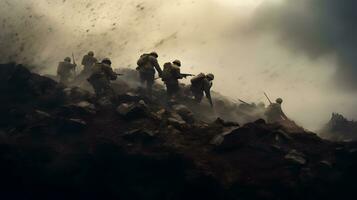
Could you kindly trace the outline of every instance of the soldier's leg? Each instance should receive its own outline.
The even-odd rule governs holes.
[[[198,92],[197,90],[194,94],[196,102],[199,103],[201,103],[204,95],[203,92]]]

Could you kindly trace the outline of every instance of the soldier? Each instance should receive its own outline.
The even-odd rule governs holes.
[[[179,92],[179,84],[178,80],[184,78],[180,71],[181,62],[178,60],[176,60],[172,62],[174,63],[165,63],[162,75],[162,80],[165,84],[167,89],[167,95],[170,99],[171,98],[176,94]]]
[[[193,93],[195,100],[199,103],[201,102],[205,92],[205,94],[212,108],[213,106],[213,104],[211,96],[210,90],[213,84],[214,76],[212,73],[206,75],[202,73],[200,73],[200,74],[191,79],[191,86],[190,88],[192,93]]]
[[[154,83],[155,77],[155,68],[158,73],[160,78],[162,74],[162,71],[159,64],[157,60],[158,56],[159,55],[155,52],[151,52],[150,54],[143,54],[139,59],[137,62],[138,68],[137,66],[136,70],[139,71],[141,83],[144,85],[146,81],[146,88],[148,92],[148,95],[151,96],[152,92],[152,87]]]
[[[114,92],[112,88],[111,87],[110,82],[111,80],[115,80],[117,79],[117,75],[113,70],[111,67],[111,60],[107,58],[104,58],[101,63],[98,63],[93,66],[92,74],[90,76],[87,80],[92,86],[96,93],[97,97],[104,97],[102,96],[114,97]]]
[[[77,65],[74,63],[73,65],[71,62],[71,58],[69,57],[67,57],[63,60],[65,61],[59,62],[59,64],[57,70],[57,75],[59,78],[60,79],[59,82],[63,84],[68,84],[69,82],[69,78],[74,75],[73,74]]]
[[[94,52],[92,51],[90,51],[86,56],[85,54],[82,60],[82,64],[84,67],[82,72],[80,73],[82,74],[90,75],[88,74],[90,74],[93,67],[97,62],[97,60],[94,56]]]
[[[281,105],[283,101],[281,98],[277,98],[276,101],[276,103],[271,103],[267,108],[265,112],[265,115],[267,119],[267,122],[270,123],[280,122],[288,120],[288,118],[282,110]]]

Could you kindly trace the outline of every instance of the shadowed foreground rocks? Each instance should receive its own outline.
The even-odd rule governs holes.
[[[22,66],[13,64],[0,65],[0,90],[1,94],[0,117],[0,191],[1,199],[171,199],[301,199],[342,199],[355,196],[356,187],[357,147],[355,143],[340,143],[327,141],[310,132],[290,132],[277,124],[266,124],[263,119],[243,125],[218,119],[212,123],[203,122],[183,105],[175,105],[170,108],[148,99],[136,90],[119,94],[116,102],[110,102],[96,98],[89,93],[78,88],[66,88],[47,78],[32,73]]]

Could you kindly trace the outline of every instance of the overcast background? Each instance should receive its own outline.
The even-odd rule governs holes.
[[[89,50],[93,50],[99,58],[108,57],[112,58],[114,67],[135,67],[137,57],[144,52],[155,50],[160,54],[159,63],[180,59],[183,64],[182,71],[187,73],[212,72],[216,75],[214,89],[233,99],[241,98],[246,101],[265,101],[263,94],[265,90],[273,100],[278,97],[284,98],[284,108],[288,116],[310,129],[314,130],[319,128],[328,121],[332,112],[339,112],[350,118],[357,118],[356,100],[357,80],[355,76],[357,69],[354,65],[356,61],[356,2],[351,0],[184,0],[0,0],[0,62],[15,61],[32,65],[42,73],[54,73],[58,62],[73,52],[78,60]]]

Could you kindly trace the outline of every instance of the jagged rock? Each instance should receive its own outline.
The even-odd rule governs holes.
[[[116,110],[119,115],[126,119],[130,120],[142,118],[147,116],[147,109],[148,111],[146,104],[143,102],[138,102],[140,103],[135,103],[127,104],[129,103],[124,103],[119,106],[118,106]]]
[[[87,123],[84,120],[80,119],[57,119],[60,120],[60,131],[73,133],[77,133],[81,131],[87,127]]]
[[[179,129],[185,128],[186,124],[187,125],[186,121],[183,120],[181,116],[176,113],[171,113],[171,114],[168,118],[168,123]]]
[[[76,106],[83,109],[84,110],[89,113],[94,114],[96,113],[96,109],[94,105],[86,101],[82,101],[78,103],[77,102]]]
[[[341,141],[347,141],[356,140],[357,138],[357,122],[352,120],[349,120],[342,115],[337,113],[333,113],[331,118],[329,122],[319,131],[320,135],[325,138],[330,140]]]
[[[111,100],[107,97],[103,97],[97,100],[97,102],[98,106],[104,109],[110,109],[114,107],[114,106]]]
[[[85,90],[78,87],[74,87],[70,88],[66,88],[64,89],[64,93],[65,93],[68,100],[67,101],[74,103],[76,102],[87,101],[92,98],[93,98],[93,95],[89,92]]]
[[[135,129],[130,131],[129,131],[125,133],[123,137],[128,140],[133,142],[137,141],[146,142],[152,141],[155,137],[156,133],[152,131],[145,129]]]
[[[235,122],[227,122],[220,118],[217,118],[214,123],[220,125],[224,127],[229,127],[234,126],[239,127],[239,124]]]
[[[292,150],[286,155],[285,156],[284,158],[292,162],[293,163],[300,165],[305,165],[307,161],[306,160],[305,155],[302,153],[297,151],[297,150],[294,149]]]
[[[221,134],[214,137],[210,142],[210,144],[217,146],[221,145],[224,141],[225,140],[225,136],[231,133],[232,133],[233,129],[234,130],[238,128],[229,128],[229,129],[225,131]]]
[[[128,92],[128,93],[121,95],[118,96],[119,101],[122,102],[139,102],[141,99],[142,101],[142,97],[137,94],[136,94],[132,92]]]
[[[174,105],[173,108],[173,110],[179,114],[184,121],[186,121],[186,122],[191,124],[195,122],[194,114],[193,113],[187,106],[183,105]]]

